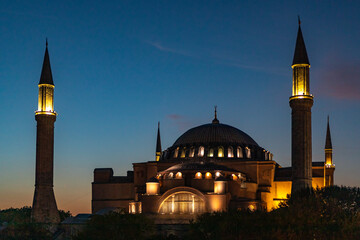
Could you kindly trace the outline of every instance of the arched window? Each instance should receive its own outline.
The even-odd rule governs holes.
[[[246,154],[246,158],[250,159],[251,157],[251,151],[249,147],[247,147],[245,148]]]
[[[218,150],[218,157],[224,157],[224,148],[223,147],[219,147]]]
[[[174,153],[173,157],[176,158],[178,157],[179,149],[179,147],[177,147],[174,152]]]
[[[208,171],[205,175],[205,179],[212,179],[212,174],[209,172]]]
[[[168,180],[169,179],[173,178],[173,172],[170,172],[167,176]]]
[[[190,148],[189,157],[194,157],[195,152],[195,148],[193,147]]]
[[[269,155],[267,151],[263,150],[264,151],[265,159],[265,160],[269,160]]]
[[[210,148],[208,153],[208,157],[213,157],[214,155],[214,149],[212,148]]]
[[[237,158],[243,158],[243,152],[241,147],[239,145],[237,148]]]
[[[185,158],[186,152],[186,148],[184,147],[181,152],[180,158],[181,156],[181,158]]]
[[[197,172],[195,175],[195,179],[202,179],[202,173],[201,172]]]
[[[171,195],[162,202],[160,206],[159,213],[162,214],[196,214],[205,212],[205,203],[200,197],[195,194],[188,192],[179,192],[172,195]]]
[[[234,156],[233,149],[230,145],[228,148],[228,158],[233,158]]]
[[[199,157],[203,157],[204,155],[204,147],[202,146],[199,147],[198,155]]]
[[[273,154],[271,152],[270,155],[269,160],[273,160]]]
[[[175,176],[176,179],[182,179],[182,173],[181,172],[177,172]]]

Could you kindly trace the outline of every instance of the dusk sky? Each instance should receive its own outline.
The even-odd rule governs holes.
[[[323,161],[326,130],[326,119],[329,114],[334,153],[335,185],[360,186],[360,23],[360,2],[354,1],[108,1],[87,1],[0,1],[0,110],[0,208],[31,206],[33,197],[35,176],[36,124],[34,113],[37,108],[38,87],[47,36],[49,43],[49,52],[55,88],[55,110],[59,114],[55,123],[54,189],[59,209],[69,210],[74,214],[81,212],[91,212],[91,185],[94,167],[112,167],[116,175],[123,175],[132,168],[132,163],[155,160],[157,122],[161,121],[161,137],[163,150],[171,146],[180,135],[190,128],[212,122],[214,105],[218,105],[218,119],[247,133],[262,147],[272,152],[276,161],[283,166],[291,166],[291,111],[289,104],[292,82],[292,61],[298,27],[297,14],[301,17],[301,25],[311,66],[310,71],[311,93],[315,96],[312,111],[313,161]]]

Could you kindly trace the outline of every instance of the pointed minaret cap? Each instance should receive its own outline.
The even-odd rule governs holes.
[[[310,64],[309,61],[306,49],[305,44],[303,37],[301,27],[301,23],[299,15],[298,18],[299,25],[296,43],[295,51],[292,65],[299,64]]]
[[[46,38],[46,46],[44,58],[41,74],[39,84],[47,84],[54,85],[52,75],[51,69],[49,56],[48,49],[48,42]]]
[[[214,118],[212,122],[212,124],[219,124],[219,120],[217,118],[217,106],[214,106],[215,109],[214,114]]]
[[[327,126],[326,141],[325,145],[325,149],[332,149],[332,144],[330,131],[329,120],[329,115],[328,117]]]
[[[162,151],[161,145],[160,130],[160,122],[158,122],[158,127],[157,138],[156,149],[156,153],[161,153]]]

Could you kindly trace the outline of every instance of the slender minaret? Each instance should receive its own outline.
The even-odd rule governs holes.
[[[324,168],[325,174],[325,186],[330,186],[334,185],[334,176],[335,166],[333,163],[333,150],[331,138],[329,122],[329,117],[328,115],[327,124],[327,129],[325,145],[325,170]]]
[[[46,40],[46,46],[45,53],[40,80],[38,85],[39,89],[38,108],[34,115],[37,122],[36,153],[35,191],[34,195],[32,211],[32,220],[39,223],[56,223],[60,222],[60,219],[54,194],[53,189],[53,166],[54,144],[54,123],[56,120],[56,113],[54,109],[53,97],[54,93],[54,85],[51,70],[48,49],[48,44]]]
[[[161,143],[160,132],[160,122],[158,122],[157,140],[156,147],[156,161],[159,161],[162,153]]]
[[[293,80],[292,95],[290,98],[290,106],[292,109],[292,193],[304,188],[312,188],[312,144],[311,121],[311,108],[313,104],[313,97],[310,93],[309,69],[310,65],[303,37],[299,19],[299,25],[294,56],[292,65],[293,73]]]

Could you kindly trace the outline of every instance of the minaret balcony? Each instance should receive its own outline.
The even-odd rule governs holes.
[[[35,115],[55,115],[56,117],[57,113],[54,111],[35,111]]]
[[[309,99],[313,100],[313,98],[314,98],[312,94],[308,95],[295,95],[290,97],[289,99],[290,101],[296,99]]]

